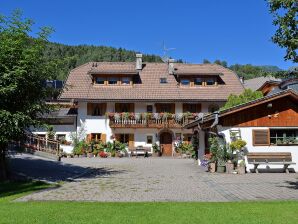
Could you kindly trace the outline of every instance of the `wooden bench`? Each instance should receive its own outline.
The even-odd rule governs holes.
[[[152,148],[140,146],[136,146],[138,147],[130,148],[131,153],[132,157],[134,154],[136,157],[141,154],[142,155],[144,155],[144,157],[147,153],[147,156],[149,151],[150,153],[151,149]]]
[[[284,166],[284,170],[286,173],[290,173],[289,172],[288,166],[296,164],[297,163],[292,162],[292,157],[290,152],[255,152],[251,153],[248,153],[247,156],[248,164],[253,164],[254,166],[254,172],[259,173],[258,168],[259,165],[282,165]]]

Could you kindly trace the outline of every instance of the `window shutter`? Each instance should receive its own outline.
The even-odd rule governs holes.
[[[92,137],[92,134],[87,134],[87,140],[86,138],[87,142],[90,142]]]
[[[87,103],[87,115],[88,115],[92,116],[93,110],[93,104],[91,103]]]
[[[129,134],[129,143],[128,144],[129,148],[133,148],[134,146],[134,134]]]
[[[106,134],[102,133],[101,135],[101,139],[100,140],[104,143],[106,143]]]
[[[265,146],[270,145],[270,134],[269,129],[260,129],[262,130],[257,129],[259,130],[254,130],[252,131],[253,137],[253,145],[256,146]]]

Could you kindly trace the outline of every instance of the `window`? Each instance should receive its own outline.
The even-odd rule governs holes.
[[[108,79],[108,84],[111,85],[116,85],[118,82],[118,78],[112,77]]]
[[[147,105],[147,113],[152,113],[153,111],[153,106],[151,105]]]
[[[188,79],[181,79],[180,84],[181,82],[181,85],[185,86],[190,85],[190,80]]]
[[[211,78],[208,78],[206,81],[206,85],[208,86],[213,85],[215,85],[215,80]]]
[[[192,113],[200,113],[201,111],[201,104],[183,104],[183,113],[189,112]]]
[[[285,146],[298,145],[298,129],[276,129],[272,128],[274,129],[261,129],[253,130],[253,145],[256,146],[262,146],[267,145],[265,146],[272,145],[281,145]]]
[[[163,83],[161,84],[167,83],[167,78],[160,78],[160,83]]]
[[[98,84],[105,84],[105,78],[101,77],[96,77],[95,79],[95,83]]]
[[[106,111],[106,103],[87,103],[87,115],[92,116],[104,116],[104,115]]]
[[[129,134],[120,134],[119,136],[119,140],[121,143],[125,143],[128,144],[129,142]]]
[[[64,134],[57,134],[56,139],[60,142],[61,142],[65,141],[66,137],[66,135]]]
[[[153,136],[149,135],[148,137],[147,135],[147,142],[145,143],[149,144],[152,144],[153,142]]]
[[[134,103],[115,103],[115,112],[119,113],[126,112],[134,113]]]
[[[91,142],[92,140],[99,141],[101,140],[101,133],[91,133]]]
[[[273,145],[293,145],[291,144],[297,145],[298,143],[298,129],[270,129],[270,144]]]
[[[124,85],[130,85],[131,78],[127,77],[123,77],[121,80],[121,84]]]
[[[202,86],[203,84],[203,79],[201,78],[195,78],[194,81],[194,85],[198,85]]]
[[[164,104],[160,105],[160,112],[165,112],[170,113],[171,111],[171,105],[167,104]]]

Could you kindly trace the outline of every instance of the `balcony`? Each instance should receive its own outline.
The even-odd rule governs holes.
[[[176,114],[164,113],[110,113],[106,115],[109,119],[109,124],[111,128],[156,128],[160,129],[165,128],[182,128],[186,124],[194,120],[198,117],[203,115],[201,113],[197,114],[187,113],[180,113]]]

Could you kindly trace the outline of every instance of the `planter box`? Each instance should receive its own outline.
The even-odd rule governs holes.
[[[210,173],[215,173],[216,171],[216,163],[209,163],[209,167],[208,168]]]
[[[238,174],[245,174],[246,172],[246,167],[244,166],[238,166],[237,169]]]
[[[234,163],[226,163],[226,173],[231,174],[233,173],[234,169]]]
[[[220,173],[225,173],[226,167],[227,166],[217,166],[217,172]]]

